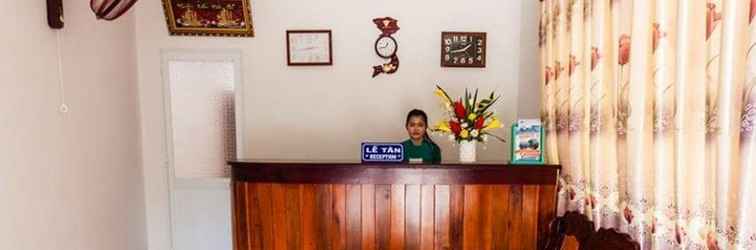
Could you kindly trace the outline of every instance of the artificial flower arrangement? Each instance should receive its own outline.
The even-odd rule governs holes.
[[[491,133],[491,130],[504,127],[499,119],[495,116],[493,111],[489,110],[492,105],[500,98],[492,91],[488,97],[478,100],[478,89],[472,95],[466,88],[464,98],[459,98],[455,101],[450,97],[444,89],[437,85],[435,93],[441,100],[444,107],[450,116],[448,120],[442,120],[433,127],[432,131],[450,135],[448,136],[458,143],[469,142],[486,142],[489,135],[504,142],[503,139]]]

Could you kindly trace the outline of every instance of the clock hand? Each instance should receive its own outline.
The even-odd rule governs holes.
[[[468,44],[466,47],[459,49],[450,51],[449,53],[452,54],[452,53],[456,53],[465,51],[470,48],[472,44]]]

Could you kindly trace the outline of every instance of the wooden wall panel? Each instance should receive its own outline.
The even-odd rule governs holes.
[[[360,185],[346,185],[346,246],[347,250],[362,250],[362,234],[363,228],[367,229],[367,227],[363,227],[362,206],[362,190]]]
[[[509,195],[509,206],[507,210],[509,212],[507,218],[507,242],[509,249],[525,249],[523,245],[523,230],[522,219],[523,215],[522,210],[522,185],[511,185]],[[525,216],[531,216],[533,215],[525,214]]]
[[[490,191],[491,187],[486,185],[466,185],[464,191],[464,218],[463,227],[464,249],[474,250],[483,249],[491,249],[493,245],[492,242],[492,236],[493,236],[491,223],[492,211],[492,199]]]
[[[391,204],[391,185],[375,185],[375,232],[376,250],[389,250],[390,244],[390,228],[391,220],[390,222]]]
[[[245,183],[243,188],[244,188],[246,194],[245,207],[249,212],[246,217],[247,217],[247,227],[249,231],[247,233],[249,236],[248,240],[249,248],[255,250],[263,249],[262,240],[263,242],[262,234],[263,234],[261,218],[261,214],[259,204],[259,194],[257,191],[257,184],[253,183]]]
[[[302,226],[300,208],[301,185],[293,184],[295,185],[285,185],[286,225],[287,225],[286,230],[287,232],[286,237],[288,250],[299,250],[303,249],[302,244]],[[236,249],[239,250],[243,250],[248,248]]]
[[[546,246],[547,238],[549,234],[550,227],[550,223],[556,216],[556,203],[557,199],[556,192],[556,185],[545,185],[543,186],[539,186],[538,212],[538,221],[537,225],[538,227],[537,231],[538,239],[537,238],[538,245],[537,249],[544,249]]]
[[[509,219],[512,215],[509,211],[509,202],[510,186],[506,185],[496,185],[491,187],[492,189],[491,193],[492,197],[491,210],[492,208],[491,224],[493,249],[499,250],[502,249],[511,249],[509,243],[511,236],[513,236],[509,230],[511,219]]]
[[[362,215],[361,220],[362,218],[362,250],[376,250],[376,219],[375,215],[376,203],[376,194],[375,185],[362,185],[361,188],[362,205],[361,209]]]
[[[449,239],[452,250],[462,250],[464,241],[463,237],[464,215],[464,185],[452,185],[450,188],[449,215]]]
[[[333,209],[330,228],[330,232],[332,247],[333,250],[346,250],[346,186],[342,184],[334,184],[332,187],[332,209]]]
[[[233,182],[234,244],[237,250],[257,249],[296,250],[437,250],[540,249],[544,245],[539,243],[549,231],[549,224],[556,214],[555,185],[475,185],[367,184],[294,184]]]
[[[275,233],[274,250],[288,250],[287,244],[288,236],[287,227],[288,227],[286,203],[286,191],[284,185],[280,184],[271,184],[272,205],[273,215],[273,229]]]
[[[447,185],[437,185],[435,188],[435,237],[434,249],[448,249],[451,247],[450,240],[450,220],[449,222],[450,214],[450,187]]]
[[[274,222],[272,204],[272,187],[270,183],[260,183],[256,185],[257,198],[256,205],[260,215],[255,217],[260,224],[255,226],[261,233],[260,249],[274,249],[274,231],[273,226]]]
[[[537,214],[538,208],[538,186],[532,185],[523,185],[522,202],[522,208],[521,212],[522,216],[521,229],[521,235],[523,239],[529,239],[521,242],[524,249],[536,249],[537,244],[536,240],[531,239],[537,239],[537,226],[538,218]]]
[[[332,250],[332,244],[331,225],[333,218],[332,185],[315,185],[315,198],[314,202],[315,206],[313,209],[315,212],[313,215],[313,220],[316,232],[315,243],[315,250]]]
[[[420,250],[434,250],[435,212],[435,189],[433,185],[421,185],[421,237]]]
[[[248,223],[247,216],[250,211],[247,210],[246,199],[247,199],[246,188],[245,189],[246,183],[242,182],[234,182],[232,186],[233,186],[233,191],[234,197],[233,201],[235,209],[233,217],[235,218],[234,222],[235,230],[234,229],[235,240],[234,241],[236,249],[250,249],[248,242],[249,237],[248,233],[249,231],[248,227],[250,224]]]
[[[330,233],[330,225],[333,211],[331,198],[332,194],[331,185],[323,185],[305,184],[302,189],[302,205],[301,210],[303,225],[303,242],[304,250],[331,250]]]
[[[394,250],[403,250],[405,246],[405,185],[399,184],[391,185],[389,223],[390,221],[389,229],[390,233],[389,238],[389,249]]]
[[[404,222],[405,226],[405,234],[404,241],[406,250],[420,250],[421,244],[421,222],[422,218],[421,209],[422,204],[421,189],[420,185],[406,185],[405,190],[405,218]]]

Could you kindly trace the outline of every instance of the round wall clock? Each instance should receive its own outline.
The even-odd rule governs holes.
[[[395,55],[398,49],[398,45],[396,41],[393,37],[389,36],[380,36],[376,41],[374,46],[376,54],[382,58],[389,59]]]
[[[383,18],[377,18],[373,19],[373,22],[380,31],[381,29],[381,33],[375,43],[374,46],[375,51],[378,56],[384,59],[389,59],[389,63],[384,63],[380,65],[373,66],[373,71],[372,78],[382,73],[387,74],[393,74],[399,69],[399,60],[397,55],[398,45],[397,41],[391,35],[400,29],[397,24],[397,20],[390,17],[385,17]]]

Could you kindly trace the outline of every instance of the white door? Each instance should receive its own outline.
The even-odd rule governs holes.
[[[163,53],[162,69],[165,87],[165,100],[168,164],[171,207],[172,241],[174,250],[203,250],[232,249],[231,216],[229,180],[229,168],[225,161],[235,158],[237,149],[236,116],[239,99],[241,77],[240,72],[240,54],[236,52],[167,51]]]

